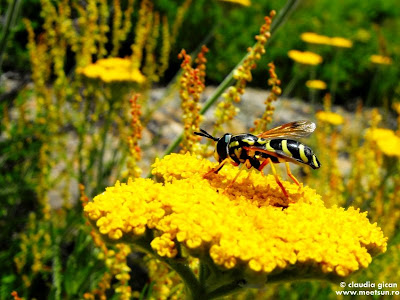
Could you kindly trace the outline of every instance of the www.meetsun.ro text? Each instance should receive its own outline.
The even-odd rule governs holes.
[[[353,290],[349,290],[347,291],[335,291],[337,295],[400,295],[400,291],[385,291],[380,290],[362,291],[364,290],[357,291]]]

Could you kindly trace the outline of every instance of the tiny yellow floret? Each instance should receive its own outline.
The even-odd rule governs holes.
[[[286,181],[281,181],[289,195],[289,199],[284,196],[273,175],[262,176],[259,172],[242,171],[234,184],[228,186],[238,173],[239,168],[228,165],[215,174],[204,175],[217,164],[188,154],[172,154],[154,163],[152,173],[161,183],[157,183],[150,179],[138,178],[125,184],[117,182],[115,186],[107,188],[105,192],[97,196],[83,208],[87,216],[103,235],[111,239],[135,242],[142,246],[145,240],[149,244],[148,248],[158,255],[172,260],[184,246],[187,253],[201,259],[205,256],[219,268],[225,270],[237,268],[251,274],[264,277],[270,274],[287,270],[298,270],[304,277],[306,272],[330,276],[347,276],[361,268],[367,267],[372,256],[385,251],[387,242],[380,228],[370,223],[365,213],[351,207],[346,210],[335,206],[330,208],[325,207],[321,197],[312,189],[305,186],[300,189],[296,185]]]

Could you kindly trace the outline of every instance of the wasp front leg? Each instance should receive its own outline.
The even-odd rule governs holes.
[[[221,161],[217,167],[213,168],[209,171],[203,176],[205,178],[214,173],[215,174],[217,174],[222,168],[227,161],[228,163],[229,158],[227,158],[222,161]]]
[[[234,178],[228,185],[225,189],[224,194],[225,192],[225,191],[231,187],[235,182],[239,176],[243,169],[246,164],[245,163],[243,164],[242,165]]]

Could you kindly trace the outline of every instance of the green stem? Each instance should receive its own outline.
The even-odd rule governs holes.
[[[98,167],[97,176],[97,188],[96,193],[103,188],[102,181],[103,183],[103,170],[104,158],[105,150],[107,143],[107,134],[111,124],[113,118],[114,102],[113,96],[112,95],[110,100],[109,98],[109,110],[106,117],[105,124],[103,128],[102,139],[101,137],[102,143],[101,150],[100,150]]]
[[[53,241],[54,243],[52,247],[53,252],[52,267],[52,278],[53,282],[54,296],[53,296],[55,300],[59,300],[61,299],[62,287],[62,267],[60,255],[60,236],[57,236],[57,230],[53,224],[51,230],[52,228]]]
[[[204,286],[208,273],[207,265],[202,261],[200,259],[199,274],[199,279],[200,285]]]
[[[80,123],[80,128],[78,128],[78,141],[79,139],[77,152],[78,158],[78,182],[81,184],[86,185],[86,183],[84,180],[84,169],[83,162],[84,160],[82,154],[83,147],[84,143],[84,139],[86,134],[87,128],[86,126],[87,122],[86,118],[89,114],[89,106],[90,101],[85,101],[84,104],[84,112],[83,121],[81,125]]]
[[[301,76],[302,72],[296,72],[295,76],[293,77],[292,78],[285,88],[282,94],[282,97],[285,98],[291,93],[298,82]]]
[[[271,35],[277,31],[282,25],[284,25],[288,18],[291,14],[297,7],[301,1],[302,0],[288,0],[285,5],[280,11],[278,15],[275,17],[273,22],[271,25]]]
[[[335,99],[337,88],[338,80],[337,75],[338,77],[339,66],[338,64],[340,60],[341,49],[338,49],[335,54],[334,59],[332,74],[330,93],[331,95],[331,103],[333,104]]]
[[[242,59],[225,78],[221,84],[217,88],[204,105],[200,111],[200,114],[203,115],[213,105],[226,89],[228,87],[235,81],[233,75],[235,70],[243,64],[243,63],[251,53],[247,53]],[[271,25],[271,35],[273,35],[286,21],[291,12],[295,9],[301,0],[288,0],[285,5],[279,13],[274,19]],[[181,133],[169,146],[164,152],[163,157],[173,152],[175,148],[179,145],[183,138],[183,133]],[[150,172],[147,177],[153,177]]]
[[[144,237],[132,243],[143,251],[150,254],[161,261],[165,263],[179,275],[183,281],[187,289],[187,296],[192,300],[197,300],[208,299],[204,297],[205,293],[204,285],[202,286],[189,266],[181,262],[175,258],[165,258],[158,255],[152,248],[150,244],[153,238],[153,236],[150,230],[147,231]]]
[[[2,31],[2,34],[0,42],[0,71],[1,69],[3,60],[3,56],[5,51],[8,38],[10,32],[10,28],[14,26],[19,10],[20,4],[21,4],[21,0],[14,0],[9,5],[7,11],[6,17],[6,21]]]
[[[368,92],[367,97],[365,104],[367,108],[368,107],[371,106],[373,102],[373,98],[376,96],[376,92],[378,84],[379,84],[379,80],[381,77],[381,71],[382,69],[378,66],[377,70],[374,73],[374,75]]]
[[[310,98],[312,106],[313,108],[316,102],[316,99],[317,91],[314,89],[310,88],[309,91]],[[315,80],[316,76],[316,68],[311,68],[310,73],[310,81]]]
[[[193,300],[197,300],[208,299],[205,295],[205,291],[204,286],[201,285],[192,271],[189,267],[183,264],[177,263],[172,260],[163,260],[176,272],[177,272],[184,282],[187,289],[190,294],[190,298],[189,299]]]
[[[231,294],[235,293],[241,290],[243,290],[245,282],[244,280],[235,280],[235,281],[220,287],[217,289],[207,294],[207,299],[212,299]]]

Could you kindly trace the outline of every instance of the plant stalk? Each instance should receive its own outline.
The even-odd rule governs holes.
[[[1,69],[3,60],[3,56],[5,51],[8,39],[11,29],[15,24],[19,10],[20,4],[21,4],[21,0],[13,0],[9,5],[7,11],[6,17],[6,21],[3,28],[0,43],[0,75],[1,73]]]

